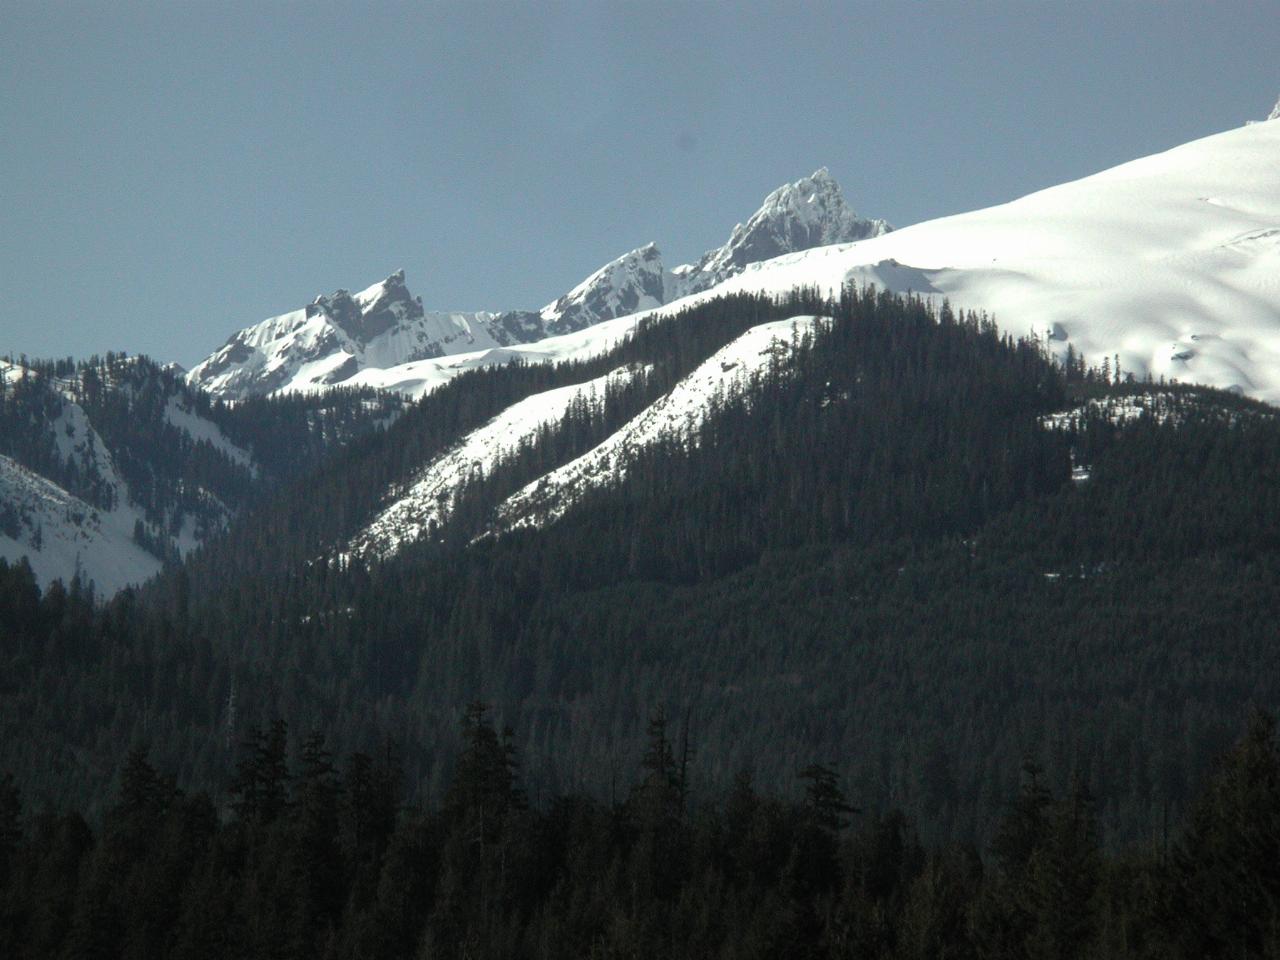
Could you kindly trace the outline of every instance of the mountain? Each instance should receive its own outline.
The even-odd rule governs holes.
[[[187,373],[188,382],[218,396],[236,399],[267,394],[279,389],[300,386],[323,386],[341,383],[366,366],[378,367],[510,343],[493,322],[494,313],[425,312],[420,299],[410,296],[402,270],[354,295],[343,289],[317,298],[310,305],[237,332],[218,350]]]
[[[666,270],[657,246],[651,243],[609,262],[541,311],[467,312],[426,311],[406,287],[403,271],[354,295],[344,290],[316,298],[313,304],[236,332],[221,348],[190,370],[187,381],[218,396],[234,400],[274,392],[359,383],[413,392],[413,377],[379,372],[412,363],[536,342],[658,306],[687,295],[710,288],[741,272],[751,262],[822,244],[850,241],[883,234],[891,228],[882,220],[862,220],[848,207],[835,180],[824,167],[810,176],[774,190],[747,223],[737,225],[726,244],[703,255],[697,262]]]
[[[40,581],[70,580],[76,573],[106,594],[145,580],[223,527],[259,471],[250,453],[229,440],[179,379],[142,360],[116,358],[75,368],[0,363],[0,421],[5,427],[0,445],[0,556],[13,561],[25,556]]]
[[[819,246],[749,264],[710,287],[673,299],[732,261],[732,242],[693,265],[663,274],[662,305],[608,320],[605,308],[583,329],[557,336],[383,368],[367,367],[346,382],[420,395],[472,369],[515,361],[548,362],[598,355],[625,339],[638,324],[730,293],[757,292],[778,296],[803,285],[836,292],[845,284],[867,284],[987,313],[1010,335],[1035,335],[1060,361],[1079,356],[1092,364],[1118,365],[1123,376],[1201,383],[1271,402],[1280,401],[1280,289],[1274,281],[1280,259],[1280,120],[1272,119],[1221,133],[993,207],[921,223],[852,242]],[[599,272],[575,292],[574,303],[599,302],[610,307],[602,292],[623,289],[638,307],[657,299],[655,252],[645,247]],[[779,204],[780,215],[757,223],[795,223],[794,204]],[[743,226],[734,237],[759,236]],[[593,279],[603,295],[592,297]]]
[[[858,218],[845,202],[839,187],[824,166],[809,177],[780,187],[768,196],[759,210],[744,224],[737,224],[727,244],[703,255],[697,263],[675,267],[668,285],[666,300],[670,301],[711,288],[746,269],[748,265],[772,259],[783,254],[839,243],[852,242],[889,233],[892,228],[883,220],[866,220]]]
[[[126,546],[173,561],[145,586],[100,603],[76,589],[41,588],[0,540],[0,864],[13,929],[40,942],[29,955],[142,952],[208,954],[220,944],[375,955],[449,952],[451,944],[559,943],[567,956],[646,930],[648,956],[689,937],[688,956],[705,956],[719,928],[743,931],[743,953],[785,954],[819,930],[831,951],[934,956],[954,928],[1011,957],[1052,942],[1066,875],[1075,940],[1057,954],[1124,953],[1135,932],[1160,955],[1262,954],[1276,855],[1275,624],[1280,617],[1280,410],[1239,393],[1265,390],[1277,325],[1275,122],[1221,135],[985,211],[737,267],[731,257],[666,272],[654,247],[623,257],[544,312],[483,316],[492,342],[481,350],[359,370],[331,389],[221,401],[142,359],[6,365],[0,378],[0,532],[40,561],[134,575]],[[397,276],[361,294],[328,296],[278,330],[285,376],[330,375],[350,359],[421,348],[425,319]],[[1207,378],[1237,349],[1229,391],[1127,377],[1178,323],[1190,331],[1164,359]],[[1137,903],[1187,945],[1121,923]],[[1215,768],[1247,704],[1255,709],[1248,742]],[[352,389],[380,378],[420,400]],[[1205,925],[1242,904],[1258,922]],[[953,306],[998,299],[996,320]],[[1168,856],[1168,823],[1193,823]],[[693,277],[737,270],[692,293]],[[926,861],[917,840],[948,852]]]
[[[696,795],[713,797],[747,766],[764,782],[787,782],[810,756],[839,769],[865,810],[891,803],[932,821],[935,839],[987,839],[1024,755],[1089,773],[1110,837],[1146,838],[1166,801],[1175,810],[1244,702],[1277,703],[1269,630],[1280,610],[1276,524],[1280,426],[1264,405],[1220,392],[1110,383],[1097,372],[1050,364],[1038,344],[1013,342],[990,323],[883,293],[845,291],[841,298],[736,294],[642,322],[606,353],[563,362],[470,368],[294,484],[279,486],[179,568],[110,606],[87,636],[102,636],[101,650],[32,638],[1,650],[0,761],[32,796],[100,796],[142,716],[154,760],[176,770],[185,789],[218,789],[256,725],[282,718],[295,730],[325,729],[335,753],[376,750],[391,735],[418,796],[440,796],[449,784],[452,717],[479,698],[508,724],[532,795],[548,796],[572,782],[607,797],[613,771],[639,764],[652,711],[687,717]],[[237,403],[232,410],[300,402],[290,397]],[[111,724],[97,721],[109,697]]]
[[[1220,133],[994,207],[914,225],[857,243],[828,246],[783,256],[749,268],[715,289],[716,294],[735,291],[781,292],[805,284],[833,290],[846,283],[873,283],[884,289],[949,299],[953,306],[988,311],[1004,331],[1016,336],[1035,334],[1056,357],[1079,356],[1096,365],[1106,361],[1136,378],[1173,379],[1233,390],[1270,402],[1280,402],[1280,225],[1280,121],[1273,119]]]
[[[597,444],[512,491],[493,512],[490,532],[545,526],[561,516],[591,490],[617,482],[631,460],[661,443],[692,443],[708,417],[748,388],[753,380],[785,360],[798,341],[812,333],[817,318],[796,316],[751,326],[697,365]],[[583,381],[535,393],[515,403],[438,454],[417,471],[413,483],[389,488],[381,511],[348,543],[347,554],[385,560],[420,538],[435,536],[451,520],[465,486],[485,479],[581,409],[604,403],[609,391],[639,381],[652,369],[648,365],[630,362]]]
[[[242,403],[232,409],[185,383],[179,373],[144,358],[110,355],[81,362],[0,361],[0,557],[14,562],[25,556],[39,582],[68,581],[78,574],[104,595],[144,582],[221,531],[230,519],[272,487],[310,471],[327,452],[394,419],[403,405],[396,396],[334,393],[321,397]]]
[[[1110,378],[1191,380],[1274,402],[1280,398],[1280,289],[1274,280],[1280,263],[1280,121],[1234,130],[987,210],[933,221],[856,242],[815,247],[736,270],[733,251],[760,250],[781,224],[802,224],[800,198],[821,196],[822,176],[777,191],[746,227],[738,227],[730,244],[675,274],[694,287],[698,278],[733,270],[718,284],[670,303],[539,342],[360,374],[357,381],[423,393],[469,369],[518,359],[542,363],[589,359],[616,348],[640,325],[734,292],[782,295],[804,285],[837,292],[844,284],[868,284],[970,309],[990,309],[1005,332],[1034,337],[1058,360],[1105,365]],[[446,520],[463,484],[494,471],[502,458],[564,415],[566,406],[596,387],[586,383],[525,399],[423,466],[413,486],[386,491],[383,511],[349,544],[352,551],[385,557]],[[687,424],[696,424],[744,370],[738,361],[719,364],[713,356],[699,372],[703,387],[692,394],[680,385],[575,462],[560,464],[511,494],[492,520],[500,528],[543,524],[600,478],[610,477],[620,452],[653,433],[645,423],[670,422],[664,410],[674,404]],[[665,296],[656,250],[649,246],[613,264],[585,283],[579,291],[639,289],[652,301]],[[812,224],[833,224],[832,203],[821,204]],[[584,292],[572,303],[590,303]]]

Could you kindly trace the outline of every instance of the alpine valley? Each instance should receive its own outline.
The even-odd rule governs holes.
[[[237,332],[188,373],[121,353],[74,362],[9,358],[0,376],[0,760],[30,805],[69,805],[111,822],[117,770],[171,797],[208,793],[211,822],[249,823],[218,863],[263,863],[260,890],[273,890],[272,817],[309,817],[332,750],[410,803],[444,810],[377,831],[349,787],[351,889],[298,924],[297,955],[413,955],[426,936],[416,927],[394,948],[339,947],[365,910],[390,932],[401,900],[432,897],[490,931],[574,913],[574,896],[518,908],[494,890],[586,823],[642,857],[612,861],[584,842],[553,873],[580,855],[639,901],[727,837],[760,837],[758,862],[725,853],[725,876],[782,891],[758,907],[801,927],[848,904],[800,908],[824,860],[786,832],[790,808],[759,800],[750,780],[807,790],[798,836],[834,837],[856,804],[871,822],[859,883],[921,842],[955,852],[920,899],[985,884],[977,849],[1016,850],[1009,798],[1060,825],[1088,806],[1092,851],[1138,844],[1166,869],[1168,823],[1206,815],[1193,798],[1253,706],[1280,708],[1275,633],[1280,611],[1280,115],[993,207],[898,229],[855,215],[826,169],[775,190],[726,243],[692,263],[668,268],[653,243],[614,259],[541,310],[428,310],[400,271],[356,294],[341,290]],[[641,928],[658,956],[672,943],[629,914],[577,943],[584,957]],[[866,936],[887,909],[911,911],[907,880],[886,872],[884,902],[849,922]],[[415,887],[389,871],[427,862],[453,865]],[[307,739],[286,801],[286,730]],[[939,956],[927,947],[854,948],[846,955]],[[565,797],[537,830],[517,844],[543,797]],[[515,936],[485,955],[546,956]],[[493,884],[477,894],[460,879],[479,862]],[[1049,853],[1026,853],[1018,868],[1043,879]],[[322,869],[281,858],[304,886]],[[956,925],[988,923],[977,906]]]

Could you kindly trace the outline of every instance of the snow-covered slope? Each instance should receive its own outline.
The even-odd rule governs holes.
[[[230,441],[218,425],[202,417],[180,398],[175,395],[167,399],[165,410],[165,420],[176,428],[184,432],[195,442],[205,441],[229,459],[256,474],[257,468],[252,457],[246,450]]]
[[[25,556],[42,585],[57,579],[68,580],[78,572],[84,581],[92,580],[99,593],[109,595],[127,585],[140,583],[160,571],[161,561],[133,541],[134,524],[142,515],[126,501],[111,510],[98,510],[51,481],[22,466],[7,456],[0,455],[0,504],[13,512],[13,520],[0,526],[0,557],[14,563]]]
[[[259,469],[249,453],[229,440],[218,425],[200,415],[187,388],[155,367],[122,358],[110,365],[82,367],[56,377],[48,368],[28,369],[13,363],[0,363],[5,435],[0,435],[0,556],[12,562],[26,556],[40,581],[68,580],[78,572],[107,594],[155,575],[164,558],[184,554],[227,521],[231,510],[210,490],[184,479],[176,479],[172,467],[207,443],[199,462],[213,464],[219,455],[233,468],[255,477]],[[115,446],[96,427],[88,410],[103,409],[102,396],[117,398],[105,420],[118,426],[124,419],[143,426],[132,431],[104,430]],[[84,398],[95,395],[99,398],[98,408]]]
[[[715,400],[744,387],[750,379],[790,353],[794,343],[810,331],[819,318],[799,317],[767,323],[751,328],[704,361],[665,395],[592,450],[525,486],[500,506],[497,519],[501,528],[544,525],[558,518],[589,489],[623,479],[628,460],[635,452],[666,438],[688,441],[708,415]]]
[[[716,288],[715,294],[746,290],[783,291],[801,284],[837,289],[844,283],[874,282],[895,291],[912,290],[950,299],[958,307],[986,310],[1009,334],[1037,334],[1059,355],[1071,350],[1093,363],[1118,357],[1122,371],[1234,389],[1270,402],[1280,402],[1280,121],[1272,120],[1221,133],[999,206],[919,224],[857,243],[819,248],[756,265]]]
[[[132,504],[111,452],[79,404],[66,397],[46,423],[34,423],[31,429],[48,435],[60,467],[81,478],[83,486],[96,492],[97,507],[5,454],[0,456],[0,510],[5,516],[0,528],[0,555],[12,563],[25,556],[42,584],[59,578],[68,580],[77,573],[94,583],[100,592],[113,593],[124,586],[150,578],[161,568],[161,561],[134,541],[134,528],[144,514]],[[5,376],[11,381],[36,374],[14,365],[6,365]]]
[[[432,530],[433,525],[442,523],[451,511],[456,494],[467,480],[487,474],[504,458],[535,439],[541,429],[560,420],[575,403],[582,400],[591,401],[602,395],[609,383],[629,379],[636,371],[629,368],[621,368],[599,378],[533,395],[513,405],[427,465],[413,484],[390,503],[367,528],[352,541],[349,548],[352,553],[385,557]]]
[[[402,271],[356,295],[341,290],[294,311],[236,332],[220,349],[189,371],[188,381],[224,398],[235,399],[281,391],[322,389],[334,385],[375,385],[416,393],[439,378],[422,374],[449,368],[447,357],[508,348],[578,331],[602,322],[657,307],[674,299],[710,288],[742,271],[749,262],[810,247],[878,235],[890,229],[882,220],[862,220],[848,207],[837,184],[825,169],[773,191],[746,224],[738,224],[726,245],[708,252],[697,262],[666,270],[657,246],[651,243],[610,262],[540,311],[472,312],[429,312],[407,289]],[[393,369],[445,357],[444,364],[429,363],[409,371]],[[491,360],[502,358],[501,352],[488,354]]]
[[[500,528],[539,525],[556,520],[585,490],[620,477],[630,454],[667,437],[687,440],[707,416],[717,398],[741,388],[754,375],[789,355],[794,343],[818,323],[815,317],[799,317],[755,326],[712,355],[672,389],[592,450],[521,489],[506,501],[495,518]],[[387,558],[447,519],[459,490],[469,478],[489,473],[501,460],[535,438],[541,429],[560,420],[575,402],[601,397],[608,385],[636,376],[637,369],[623,367],[596,379],[536,394],[513,405],[425,466],[414,483],[406,489],[389,491],[387,507],[347,545],[350,554]]]
[[[615,345],[644,317],[669,314],[709,298],[742,291],[781,293],[803,285],[835,290],[847,283],[949,299],[957,307],[987,311],[1011,335],[1036,335],[1058,356],[1073,351],[1093,364],[1119,359],[1121,372],[1232,389],[1272,403],[1280,403],[1280,117],[1218,134],[994,207],[922,223],[857,242],[818,247],[751,265],[715,286],[648,311],[602,322],[566,336],[363,373],[353,381],[421,395],[471,367],[521,360],[532,362],[587,357]]]

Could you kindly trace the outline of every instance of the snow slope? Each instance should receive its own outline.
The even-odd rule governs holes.
[[[919,224],[854,244],[825,247],[755,265],[715,289],[716,293],[744,290],[784,291],[802,283],[838,290],[840,284],[874,282],[886,288],[949,298],[955,306],[989,311],[1001,328],[1014,335],[1038,334],[1058,355],[1073,350],[1095,364],[1118,355],[1122,371],[1234,389],[1271,403],[1280,403],[1280,122],[1268,121],[1224,132],[999,206]]]
[[[667,437],[688,440],[708,414],[715,400],[743,387],[756,374],[790,353],[794,341],[812,329],[819,318],[798,317],[755,326],[712,355],[666,394],[593,449],[519,490],[502,505],[495,520],[501,529],[554,522],[586,489],[620,478],[629,454]],[[636,376],[639,370],[625,366],[593,380],[536,394],[514,404],[424,467],[416,481],[405,491],[388,491],[388,506],[348,544],[347,553],[385,559],[447,519],[458,490],[472,476],[483,475],[526,442],[532,441],[541,429],[560,420],[575,402],[601,396],[608,384]],[[603,344],[589,339],[590,349],[598,352]],[[581,343],[583,337],[557,338]],[[626,328],[618,321],[619,339]]]
[[[560,337],[380,370],[365,370],[351,381],[422,395],[469,368],[520,360],[533,362],[592,356],[617,344],[642,318],[665,315],[725,293],[756,291],[780,294],[802,285],[837,291],[847,283],[949,299],[956,307],[986,311],[1010,335],[1037,335],[1059,357],[1072,350],[1092,363],[1118,359],[1123,372],[1232,389],[1271,403],[1280,403],[1280,118],[1220,133],[995,207],[930,221],[853,243],[823,246],[753,264],[718,285],[651,310],[608,321]]]
[[[346,382],[347,386],[365,386],[396,391],[414,398],[421,397],[466,371],[475,368],[501,365],[515,361],[527,363],[548,363],[599,356],[621,343],[632,331],[641,318],[663,312],[657,309],[602,322],[572,333],[546,338],[530,343],[484,350],[443,358],[417,361],[383,369],[371,368],[360,371]]]
[[[137,451],[113,451],[75,398],[82,385],[77,377],[55,378],[15,364],[0,361],[0,380],[8,390],[20,379],[32,378],[50,387],[49,399],[38,408],[47,411],[29,420],[35,447],[44,442],[69,471],[50,470],[48,477],[6,455],[0,454],[0,556],[12,562],[26,556],[42,585],[57,579],[68,580],[77,572],[94,582],[99,592],[109,595],[125,586],[143,582],[161,569],[161,560],[134,540],[138,522],[152,538],[182,555],[198,546],[206,528],[190,512],[161,531],[152,523],[117,466],[117,457],[138,457]],[[258,467],[249,453],[229,440],[215,423],[200,416],[182,396],[171,393],[164,402],[163,419],[198,442],[204,440],[233,462],[257,475]],[[221,513],[223,522],[230,512],[209,490],[202,493]],[[105,389],[133,391],[133,384],[107,381]],[[68,474],[84,481],[84,488],[66,480]]]
[[[754,326],[708,358],[664,395],[595,448],[529,484],[504,502],[498,512],[499,527],[510,529],[525,526],[541,526],[555,521],[590,489],[623,479],[628,460],[635,452],[669,437],[686,443],[709,414],[715,400],[743,388],[753,375],[763,372],[772,362],[789,354],[793,343],[812,330],[819,318],[797,317]]]
[[[82,407],[67,394],[63,396],[62,408],[44,424],[34,424],[32,428],[50,433],[58,455],[66,464],[75,464],[83,475],[96,477],[112,492],[112,509],[96,508],[49,479],[0,454],[0,504],[16,513],[16,529],[0,530],[0,555],[12,563],[25,556],[42,585],[56,579],[68,580],[77,572],[94,582],[99,592],[109,595],[127,585],[140,583],[158,572],[162,563],[133,540],[135,522],[144,519],[143,512],[132,504],[127,486],[119,474],[112,453],[90,422]],[[32,371],[10,364],[5,371],[7,377],[38,376]],[[66,390],[71,383],[57,383]]]
[[[489,472],[504,458],[535,439],[541,429],[560,420],[576,401],[602,396],[609,383],[630,379],[637,371],[621,367],[599,378],[533,395],[511,406],[426,466],[412,486],[385,508],[374,521],[351,542],[348,550],[357,555],[386,557],[425,534],[449,515],[457,492],[468,479]]]
[[[99,593],[109,595],[130,584],[141,583],[159,571],[161,562],[133,541],[134,522],[143,515],[125,500],[110,510],[98,510],[51,481],[23,467],[7,456],[0,455],[0,504],[13,508],[19,516],[16,530],[0,530],[0,556],[13,563],[25,556],[42,585],[57,579],[69,580],[75,572],[94,583]]]
[[[206,441],[234,462],[240,464],[256,475],[257,467],[251,455],[245,450],[229,440],[218,425],[201,417],[187,406],[175,395],[168,399],[164,413],[168,423],[187,433],[195,442]]]

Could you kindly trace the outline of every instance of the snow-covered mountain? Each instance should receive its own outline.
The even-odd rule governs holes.
[[[785,291],[802,284],[835,289],[846,283],[871,283],[900,292],[913,291],[989,313],[1010,335],[1036,335],[1057,355],[1072,352],[1097,365],[1105,359],[1139,378],[1149,375],[1231,389],[1273,403],[1280,403],[1280,119],[1226,131],[995,207],[926,222],[857,243],[824,247],[754,265],[715,289],[716,294],[745,290]]]
[[[410,378],[378,376],[380,371],[416,362],[531,343],[655,307],[714,286],[735,275],[755,261],[824,244],[850,241],[883,234],[891,228],[882,220],[861,220],[848,206],[836,182],[824,167],[810,176],[776,189],[747,223],[737,225],[725,245],[705,253],[697,262],[666,269],[655,243],[617,257],[540,311],[468,312],[425,311],[421,299],[409,294],[402,271],[355,295],[343,290],[316,299],[311,305],[238,331],[218,350],[191,370],[187,381],[221,397],[236,399],[275,392],[360,383],[391,386]]]
[[[427,464],[407,489],[391,497],[387,506],[350,544],[349,551],[362,556],[388,557],[404,544],[430,534],[448,518],[459,490],[468,480],[490,473],[500,461],[537,437],[539,431],[558,422],[576,401],[597,401],[610,384],[627,380],[637,373],[635,369],[623,367],[593,379],[532,395],[511,406]]]
[[[846,284],[870,284],[988,312],[1011,334],[1037,336],[1048,350],[1144,377],[1204,383],[1280,404],[1280,121],[1272,120],[1221,133],[999,206],[844,243],[808,249],[739,268],[721,282],[673,301],[555,338],[360,374],[355,380],[423,393],[470,368],[513,361],[546,362],[596,357],[623,341],[642,319],[665,315],[731,292],[785,293],[801,286],[837,290]],[[593,482],[612,476],[627,452],[687,417],[692,423],[716,391],[729,388],[761,355],[756,341],[777,332],[758,327],[711,358],[689,378],[599,447],[527,485],[508,499],[497,515],[500,528],[538,524],[553,518]],[[570,389],[523,401],[424,470],[422,482],[404,497],[394,497],[377,522],[351,545],[356,552],[385,554],[442,519],[450,504],[449,475],[458,478],[458,457],[472,470],[488,471],[502,454],[499,436],[517,443],[521,433],[507,419],[528,420],[526,406],[554,419]],[[647,247],[623,259],[603,286],[623,276],[658,300],[656,252]],[[709,256],[685,277],[704,270],[733,269],[728,259]]]
[[[103,410],[102,391],[118,391],[114,422],[138,393],[148,393],[133,409],[155,412],[163,434],[154,438],[168,457],[198,456],[210,465],[221,460],[228,474],[252,478],[257,469],[250,454],[227,439],[218,425],[202,416],[176,380],[136,375],[128,361],[117,361],[114,369],[125,374],[121,382],[110,382],[109,367],[75,370],[59,376],[9,363],[0,363],[0,404],[9,432],[0,455],[0,557],[14,562],[25,556],[42,584],[78,574],[108,595],[127,585],[141,583],[160,570],[166,558],[183,555],[224,524],[232,512],[214,491],[170,478],[147,462],[147,454],[117,430],[116,442],[109,444],[84,408],[91,401]]]
[[[837,290],[846,282],[949,300],[956,306],[988,312],[1011,335],[1037,335],[1054,354],[1074,353],[1095,364],[1118,359],[1123,373],[1207,384],[1280,404],[1280,197],[1280,116],[1233,129],[994,207],[929,221],[854,242],[815,247],[749,265],[710,288],[562,336],[383,368],[366,368],[348,382],[420,395],[476,366],[582,358],[604,352],[627,336],[637,322],[729,293],[753,290],[778,294],[803,286]],[[629,271],[634,277],[653,277],[652,269]],[[667,273],[688,278],[694,270]]]
[[[738,224],[726,245],[704,254],[697,263],[675,267],[667,283],[667,302],[706,290],[743,271],[748,265],[768,260],[784,254],[828,245],[855,241],[886,234],[892,229],[885,220],[862,220],[847,206],[838,185],[824,166],[811,176],[778,188],[768,196],[759,210],[744,224]]]
[[[666,438],[687,444],[715,407],[716,401],[743,388],[751,378],[790,354],[793,343],[811,331],[818,317],[796,317],[754,326],[708,358],[667,393],[593,449],[532,482],[508,498],[498,509],[498,528],[538,527],[555,521],[590,489],[621,480],[632,455]]]
[[[353,295],[344,289],[317,298],[310,305],[237,332],[218,350],[187,373],[188,382],[219,396],[235,399],[270,393],[282,388],[339,384],[364,367],[385,367],[414,360],[486,348],[514,342],[510,337],[503,337],[492,313],[427,312],[407,288],[403,271],[398,271],[383,281]]]

